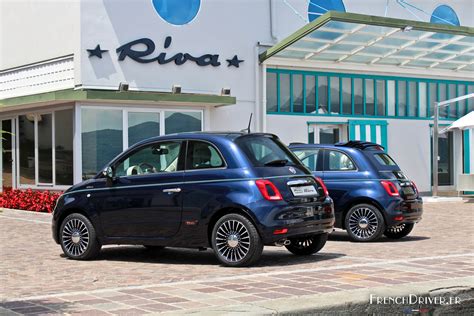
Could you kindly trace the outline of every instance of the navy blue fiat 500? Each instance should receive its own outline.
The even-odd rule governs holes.
[[[185,133],[152,138],[135,145],[117,157],[97,176],[72,187],[61,196],[54,211],[52,228],[54,240],[60,244],[66,256],[75,259],[90,259],[97,255],[104,244],[137,244],[157,249],[167,246],[176,247],[199,248],[212,247],[217,257],[223,264],[231,266],[243,266],[252,264],[260,257],[264,245],[286,246],[289,251],[297,255],[308,255],[318,252],[325,244],[328,233],[332,231],[335,219],[333,204],[322,181],[314,176],[279,140],[275,135],[250,133]]]
[[[412,230],[415,223],[421,220],[422,212],[422,200],[414,183],[407,178],[394,161],[385,151],[383,147],[374,143],[357,141],[351,141],[334,145],[302,144],[293,144],[289,147],[315,175],[323,179],[334,202],[336,215],[336,227],[346,229],[350,238],[355,241],[373,241],[384,235],[389,238],[397,239],[407,236]]]

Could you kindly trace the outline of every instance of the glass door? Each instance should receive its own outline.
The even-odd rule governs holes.
[[[343,124],[334,124],[330,125],[326,124],[313,124],[315,125],[310,125],[309,130],[309,142],[317,144],[333,144],[347,140],[346,133],[347,135],[347,127]]]
[[[453,132],[447,132],[445,133],[439,134],[438,145],[438,181],[439,186],[452,186],[454,177],[453,152]],[[431,148],[432,146],[432,138],[431,140]],[[432,147],[431,150],[432,153]]]
[[[2,156],[0,160],[0,166],[2,173],[0,190],[3,190],[4,188],[13,187],[14,185],[14,173],[13,175],[14,167],[14,149],[13,141],[14,125],[12,119],[9,119],[0,121],[0,130],[2,130],[1,151]]]

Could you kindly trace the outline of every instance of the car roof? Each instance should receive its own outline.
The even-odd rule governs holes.
[[[372,152],[377,151],[384,152],[384,147],[378,144],[372,142],[360,141],[348,141],[346,142],[341,142],[334,144],[316,144],[294,143],[290,143],[289,147],[290,149],[301,148],[301,149],[308,148],[328,148],[341,150],[350,151],[350,149],[357,149],[361,151],[368,149]]]
[[[265,136],[269,137],[278,138],[276,135],[269,133],[249,133],[245,132],[225,131],[220,132],[218,131],[200,131],[196,132],[192,132],[176,133],[159,136],[152,137],[139,142],[131,147],[137,147],[145,144],[152,143],[158,141],[164,140],[183,139],[187,139],[206,140],[210,141],[223,138],[228,140],[233,141],[238,138],[242,137],[257,136]]]
[[[333,145],[335,144],[315,144],[297,143],[290,143],[290,145],[288,146],[290,149],[301,148],[303,149],[308,148],[308,149],[315,148],[335,148],[340,149],[342,148],[338,146]],[[343,150],[345,148],[343,147],[342,147]]]

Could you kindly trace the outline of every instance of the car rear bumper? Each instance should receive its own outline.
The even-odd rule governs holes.
[[[260,232],[264,245],[273,245],[274,243],[285,239],[333,232],[335,220],[334,211],[334,207],[331,199],[327,198],[322,204],[304,204],[282,208],[279,210],[272,210],[271,215],[273,217],[271,221],[267,221],[266,225],[260,227]],[[292,209],[297,210],[306,209],[312,210],[309,214],[297,218],[285,219],[281,219],[280,215]]]
[[[405,201],[401,201],[394,210],[389,213],[387,220],[387,226],[395,226],[404,223],[416,223],[421,221],[423,212],[423,203],[421,198],[417,198],[417,199]]]

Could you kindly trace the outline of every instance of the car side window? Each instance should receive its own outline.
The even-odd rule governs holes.
[[[178,171],[178,164],[181,142],[172,141],[168,142],[163,142],[150,144],[140,148],[121,160],[115,167],[115,175],[119,177],[122,176],[132,176],[157,173]]]
[[[328,171],[345,171],[356,170],[356,168],[349,156],[339,151],[328,150]]]
[[[317,160],[319,152],[319,149],[310,149],[306,150],[300,150],[294,151],[295,155],[302,161],[304,165],[310,169],[312,171],[320,171],[318,170],[317,169]]]
[[[186,170],[193,170],[225,167],[225,163],[223,158],[215,147],[209,143],[200,141],[188,141],[187,153],[186,158]]]

